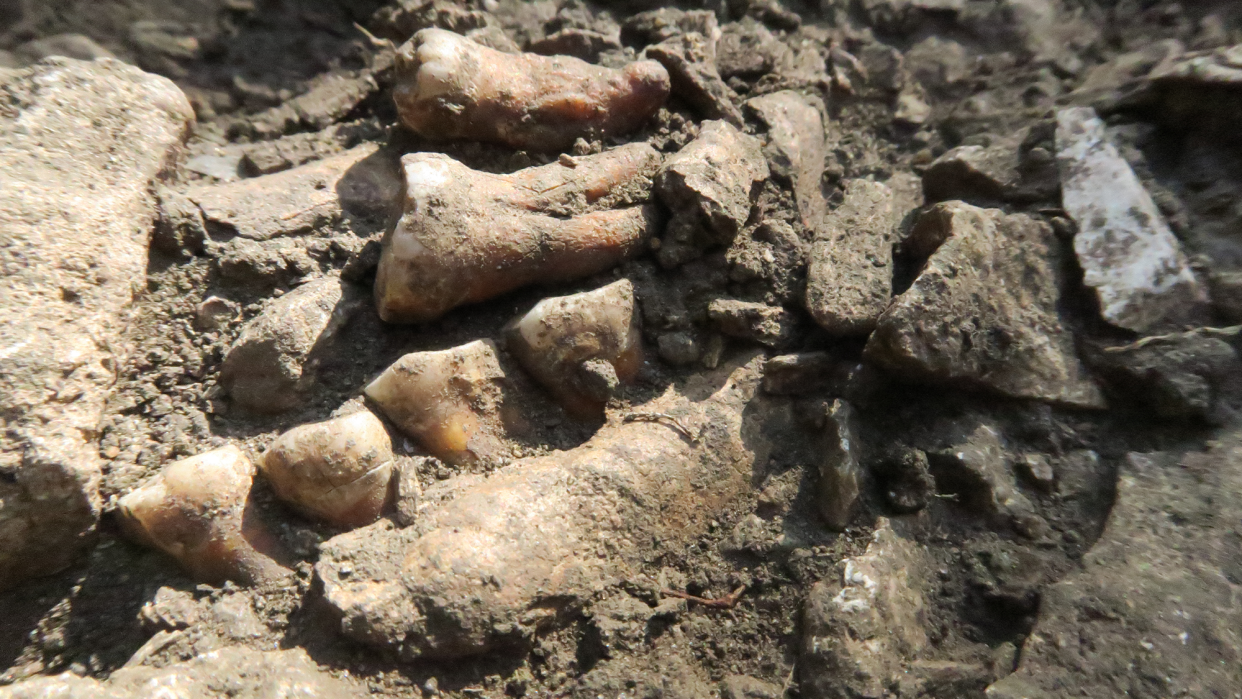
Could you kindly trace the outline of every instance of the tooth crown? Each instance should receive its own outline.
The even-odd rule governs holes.
[[[548,57],[531,54],[507,54],[488,48],[452,32],[433,28],[422,30],[397,51],[395,99],[402,122],[423,137],[438,140],[465,138],[493,142],[520,148],[545,151],[567,150],[577,138],[599,138],[628,132],[638,127],[664,103],[671,85],[667,71],[656,61],[638,61],[621,70],[599,67],[569,56]]]

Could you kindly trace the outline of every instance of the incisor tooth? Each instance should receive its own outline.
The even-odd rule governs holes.
[[[631,144],[600,154],[499,175],[474,171],[442,154],[420,153],[405,156],[402,160],[407,186],[403,215],[386,237],[374,287],[380,318],[392,322],[422,322],[433,320],[455,306],[481,301],[529,284],[561,282],[602,272],[641,250],[658,223],[655,208],[650,202],[651,182],[661,163],[660,154],[646,144]]]
[[[283,558],[278,541],[266,529],[253,510],[250,498],[254,466],[240,449],[231,445],[172,463],[148,482],[121,498],[118,503],[122,525],[127,533],[140,542],[170,554],[197,580],[215,584],[229,579],[243,584],[265,584],[281,579],[291,572],[276,561]]]
[[[389,500],[394,458],[390,440],[381,421],[370,412],[364,410],[350,415],[297,427],[281,435],[265,453],[260,467],[279,498],[308,515],[340,526],[357,527],[372,523],[380,517]]]
[[[490,49],[453,32],[432,28],[420,31],[397,51],[394,97],[402,123],[424,137],[437,140],[464,139],[492,142],[529,150],[550,151],[567,150],[579,137],[590,140],[622,134],[636,129],[663,104],[670,90],[670,78],[664,67],[652,60],[637,61],[620,70],[601,67],[567,56],[546,57],[528,53],[510,54]]]

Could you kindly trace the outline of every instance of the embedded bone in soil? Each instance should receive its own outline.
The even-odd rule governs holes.
[[[504,400],[508,382],[492,341],[482,340],[447,350],[410,353],[398,360],[365,388],[365,392],[396,425],[402,432],[415,439],[434,456],[452,464],[496,463],[511,451],[506,445],[507,423],[517,418],[505,412]]]
[[[354,527],[366,525],[378,519],[389,501],[390,484],[393,473],[393,454],[389,437],[381,421],[367,410],[353,414],[295,428],[281,435],[266,452],[260,466],[278,497],[303,513],[339,526]]]
[[[556,625],[611,580],[634,575],[655,546],[677,548],[705,533],[712,520],[751,487],[753,464],[766,462],[767,448],[758,423],[763,405],[753,400],[762,362],[756,360],[696,378],[639,407],[633,415],[664,417],[611,421],[586,444],[571,450],[518,461],[421,513],[419,521],[405,530],[375,525],[340,535],[323,544],[316,572],[322,581],[326,600],[341,613],[344,634],[366,643],[400,649],[405,657],[462,657],[529,640],[534,633]]]
[[[629,144],[598,155],[562,161],[501,176],[475,171],[442,154],[419,153],[402,158],[407,185],[404,213],[384,240],[375,286],[376,301],[381,318],[390,322],[423,322],[433,320],[455,306],[482,301],[526,285],[566,281],[598,273],[641,251],[656,225],[656,209],[649,203],[651,182],[660,165],[660,155],[647,144]]]
[[[604,406],[616,384],[632,381],[641,369],[643,358],[640,329],[632,282],[623,279],[596,290],[568,296],[545,299],[506,327],[507,348],[523,367],[555,395],[569,413],[584,417],[602,417]]]
[[[282,558],[277,540],[266,530],[253,510],[249,496],[255,467],[240,449],[231,445],[169,464],[157,476],[119,500],[118,507],[123,528],[136,541],[169,554],[196,580],[213,584],[228,580],[246,584],[265,584],[284,578],[290,572],[276,561]]]
[[[396,53],[394,98],[401,121],[421,136],[434,140],[467,139],[496,143],[533,151],[565,151],[579,138],[592,140],[625,134],[637,128],[663,104],[670,91],[670,78],[665,68],[653,60],[636,61],[619,70],[596,66],[568,56],[545,57],[534,54],[507,54],[486,47],[453,32],[433,28],[420,31]]]

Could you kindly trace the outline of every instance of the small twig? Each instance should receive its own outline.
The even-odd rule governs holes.
[[[1203,327],[1190,330],[1185,332],[1148,336],[1130,344],[1103,348],[1104,352],[1115,353],[1138,349],[1157,342],[1193,335],[1204,335],[1216,337],[1236,337],[1242,330],[1242,326],[1231,326],[1225,328]]]
[[[795,659],[789,674],[783,684],[780,695],[782,698],[786,696],[792,687],[793,681],[796,673],[797,663]]]
[[[955,493],[943,494],[937,493],[933,493],[932,496],[939,499],[949,500],[954,502],[958,501],[959,496]]]
[[[629,423],[638,421],[651,422],[663,422],[677,430],[693,442],[697,442],[699,435],[693,432],[675,416],[664,413],[648,412],[632,412],[625,414],[622,418],[623,423]]]
[[[357,30],[364,34],[373,47],[379,49],[386,49],[395,51],[396,48],[395,43],[388,39],[381,39],[376,37],[356,21],[354,25]]]
[[[660,590],[662,595],[678,598],[697,603],[703,606],[720,609],[731,609],[736,606],[747,586],[742,585],[728,595],[724,597],[712,599],[708,599],[673,590],[665,589]]]

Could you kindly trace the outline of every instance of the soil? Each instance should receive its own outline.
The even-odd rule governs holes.
[[[319,544],[339,532],[289,511],[259,482],[255,493],[263,516],[298,558],[296,584],[272,589],[205,586],[185,577],[170,560],[124,539],[111,512],[104,515],[94,550],[72,569],[0,594],[0,684],[62,671],[103,678],[124,665],[155,633],[140,613],[162,587],[182,591],[205,607],[240,596],[261,622],[239,634],[225,615],[205,616],[196,633],[157,651],[156,665],[189,658],[210,643],[305,649],[321,667],[380,696],[713,696],[726,677],[744,674],[796,694],[804,601],[812,583],[841,575],[841,560],[865,551],[878,515],[892,518],[931,553],[937,573],[922,584],[932,642],[946,650],[1011,660],[1037,621],[1040,591],[1072,572],[1099,536],[1112,507],[1118,470],[1129,452],[1197,452],[1235,420],[1228,395],[1211,411],[1170,419],[1136,401],[1114,401],[1110,410],[1081,410],[999,398],[951,385],[923,386],[868,373],[853,395],[865,461],[877,475],[865,481],[861,512],[842,534],[826,530],[816,514],[817,432],[826,397],[815,392],[776,399],[791,429],[765,465],[753,493],[717,515],[707,534],[687,546],[655,546],[639,579],[616,582],[578,616],[519,652],[451,662],[405,661],[345,639],[311,572]],[[546,296],[597,288],[622,276],[633,280],[643,311],[649,362],[639,382],[614,398],[613,411],[638,405],[705,366],[674,364],[656,356],[662,334],[679,331],[728,360],[757,346],[717,334],[705,313],[710,300],[725,297],[784,306],[801,319],[779,353],[827,351],[842,362],[861,359],[862,341],[833,338],[818,330],[801,304],[806,264],[799,249],[811,243],[787,177],[766,181],[752,220],[784,222],[796,235],[773,244],[783,267],[760,277],[740,275],[723,247],[669,271],[648,253],[605,274],[568,285],[520,290],[417,327],[383,324],[370,306],[354,315],[318,371],[319,380],[292,411],[273,416],[251,415],[233,404],[217,384],[225,352],[266,301],[318,276],[338,273],[365,288],[371,283],[385,216],[357,215],[292,236],[252,243],[208,225],[206,240],[152,246],[146,288],[128,312],[126,359],[102,427],[103,493],[109,505],[170,461],[232,442],[255,457],[287,428],[346,412],[361,401],[361,387],[403,354],[498,337],[502,326]],[[1097,65],[1170,39],[1205,48],[1242,42],[1242,7],[1233,1],[1069,0],[1050,2],[723,1],[703,3],[722,19],[721,76],[742,99],[790,87],[820,97],[829,110],[829,150],[822,185],[830,209],[840,204],[843,179],[921,174],[934,159],[959,144],[989,145],[1020,132],[1048,133],[1050,117]],[[390,48],[369,35],[390,36],[381,0],[20,0],[0,6],[0,49],[15,61],[28,41],[64,33],[84,34],[123,60],[173,79],[190,98],[200,119],[170,190],[273,172],[373,141],[394,155],[427,150],[444,152],[476,169],[503,173],[556,158],[473,143],[429,144],[398,126],[391,98]],[[1242,266],[1242,149],[1186,125],[1161,125],[1148,113],[1118,109],[1107,117],[1111,132],[1204,273],[1225,279]],[[981,424],[996,428],[1011,459],[1040,454],[1055,466],[1060,489],[1051,493],[1030,479],[1018,484],[1048,528],[1035,538],[972,511],[951,492],[934,493],[918,514],[903,514],[885,496],[892,483],[882,467],[899,446],[935,454],[962,445]],[[656,3],[488,0],[474,4],[523,48],[563,29],[606,30]],[[569,419],[534,389],[523,409],[532,428],[514,445],[514,458],[575,447],[597,427]],[[698,115],[675,97],[643,130],[626,138],[671,154],[697,134]],[[1071,294],[1063,312],[1083,343],[1129,341],[1097,320],[1090,303]],[[466,475],[398,439],[399,459],[417,469],[423,487]],[[215,330],[199,330],[198,305],[213,295],[235,302],[241,313]],[[1001,208],[1065,224],[1055,200],[998,202]],[[662,598],[662,588],[718,598],[744,586],[737,605],[721,608]],[[633,599],[654,610],[644,622],[625,621]],[[1032,19],[1014,8],[1052,8],[1054,22]],[[929,115],[910,120],[907,97],[925,102]],[[599,59],[619,61],[626,47]]]

